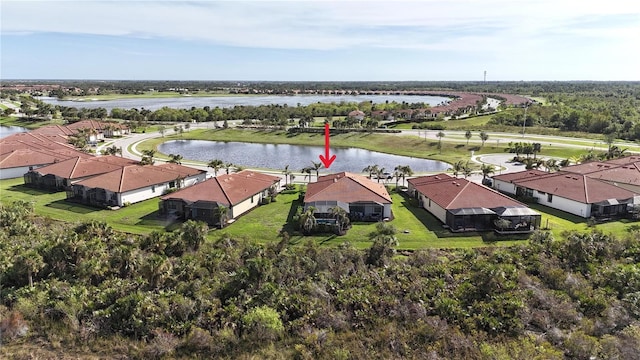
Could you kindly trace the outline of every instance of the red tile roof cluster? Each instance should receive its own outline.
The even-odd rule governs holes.
[[[233,206],[269,188],[280,181],[279,177],[246,170],[240,172],[232,174],[226,174],[218,176],[184,189],[175,192],[162,197],[161,200],[182,200],[191,203],[202,201],[214,202],[228,206]]]
[[[640,186],[640,156],[630,156],[607,161],[597,161],[569,166],[564,168],[560,171],[552,173],[547,173],[537,170],[531,170],[494,176],[493,179],[513,183],[520,186],[552,194],[584,203],[594,203],[614,198],[619,199],[628,199],[636,194],[617,185],[626,184]]]
[[[90,188],[100,188],[119,193],[147,187],[153,185],[161,184],[189,176],[205,173],[206,171],[175,164],[165,164],[157,166],[149,165],[131,165],[122,167],[113,171],[95,176],[85,180],[80,181],[75,185],[84,186]]]
[[[81,157],[86,158],[92,156],[75,150],[71,145],[66,144],[66,139],[57,135],[43,135],[28,133],[17,133],[0,140],[0,169],[6,169],[20,167],[35,166],[39,166],[65,160],[74,157]]]
[[[441,207],[448,210],[467,208],[484,208],[491,209],[501,207],[525,207],[527,206],[513,199],[494,190],[467,180],[456,178],[444,173],[435,175],[420,177],[407,180],[417,191],[423,194]]]
[[[72,180],[106,173],[120,169],[125,166],[135,164],[136,161],[128,159],[112,156],[95,157],[85,158],[79,156],[57,162],[34,170],[42,175],[54,175],[61,178]]]
[[[392,203],[392,200],[384,185],[375,182],[361,175],[345,172],[327,175],[319,177],[317,182],[308,184],[304,201],[305,203],[319,201],[339,201],[347,203],[362,202]]]

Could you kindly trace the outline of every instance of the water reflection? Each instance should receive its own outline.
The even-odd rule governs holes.
[[[213,159],[218,159],[245,167],[256,168],[283,169],[287,164],[294,172],[306,167],[311,166],[311,161],[320,162],[318,156],[324,152],[324,148],[319,146],[307,146],[280,144],[261,144],[196,140],[178,140],[163,143],[158,147],[159,151],[165,154],[180,154],[186,159],[208,162]],[[331,152],[337,156],[336,161],[331,165],[330,172],[336,172],[347,171],[359,173],[367,166],[375,164],[391,172],[397,165],[409,165],[416,172],[444,171],[450,167],[447,163],[431,160],[387,154],[354,148],[332,148]],[[328,172],[325,168],[323,172]]]

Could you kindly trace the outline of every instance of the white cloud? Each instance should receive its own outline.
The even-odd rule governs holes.
[[[640,34],[640,19],[620,29],[613,24],[596,32],[588,29],[570,29],[580,18],[620,14],[640,14],[640,2],[608,1],[605,7],[601,2],[589,1],[536,0],[518,1],[428,0],[403,2],[387,1],[266,1],[170,2],[66,1],[2,1],[2,33],[27,33],[48,32],[120,36],[172,38],[243,47],[326,50],[362,46],[388,48],[452,50],[478,43],[490,43],[496,46],[508,46],[523,40],[530,39],[551,30],[569,35],[587,35],[605,38],[628,34]]]

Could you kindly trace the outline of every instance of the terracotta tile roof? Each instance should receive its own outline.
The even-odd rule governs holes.
[[[199,174],[206,173],[206,171],[190,167],[177,164],[169,163],[165,163],[154,166],[162,171],[169,171],[179,175],[181,177],[193,176]]]
[[[525,207],[527,206],[513,199],[494,190],[467,180],[455,178],[447,174],[441,174],[411,179],[416,190],[423,194],[444,209],[450,210],[464,208],[484,208],[491,209],[501,207]]]
[[[515,182],[517,185],[555,195],[583,203],[595,203],[610,199],[628,199],[637,195],[630,191],[591,177],[580,174],[576,174],[563,172],[556,172],[550,177],[519,180]]]
[[[60,125],[48,125],[29,131],[33,134],[50,135],[56,135],[69,136],[74,134],[75,132],[66,126]]]
[[[571,173],[582,174],[586,174],[594,172],[599,171],[610,169],[620,166],[620,165],[615,164],[607,162],[595,161],[579,164],[573,165],[562,168],[562,171]]]
[[[348,113],[349,118],[350,117],[363,116],[365,115],[365,113],[359,110],[354,110]]]
[[[535,178],[537,177],[549,175],[550,173],[535,169],[531,169],[533,170],[529,170],[523,171],[496,175],[491,178],[502,181],[507,182],[513,182],[519,180],[530,178]]]
[[[205,171],[174,164],[169,164],[176,166],[172,168],[163,167],[162,165],[157,166],[149,165],[129,165],[116,170],[89,178],[81,181],[75,184],[91,188],[102,188],[114,192],[125,192],[146,187],[153,185],[161,184],[175,180],[180,177],[184,177],[184,174],[197,174],[204,173]]]
[[[49,151],[25,149],[19,149],[0,154],[0,169],[5,169],[30,166],[37,166],[49,164],[59,161],[65,160],[69,158],[68,156]]]
[[[228,206],[233,206],[245,200],[250,197],[263,191],[280,181],[280,177],[245,170],[240,172],[232,174],[226,174],[215,177],[201,183],[180,190],[162,197],[161,200],[178,199],[193,203],[197,201],[203,201],[216,202]]]
[[[29,132],[27,133],[20,133],[11,135],[0,140],[0,153],[6,152],[19,149],[46,149],[63,148],[74,149],[74,147],[67,143],[67,139],[65,137],[58,135],[52,135],[34,134]]]
[[[304,201],[305,203],[319,201],[339,201],[347,203],[359,202],[363,201],[368,202],[389,203],[393,202],[384,185],[375,182],[361,175],[345,172],[335,174],[321,176],[317,182],[308,184]]]
[[[629,163],[629,164],[618,166],[614,168],[610,168],[605,170],[598,171],[587,174],[587,176],[591,178],[598,179],[610,182],[617,183],[636,185],[640,185],[640,163]]]
[[[103,156],[97,156],[93,158],[96,161],[103,162],[115,165],[124,166],[138,164],[138,161],[130,159],[112,155],[105,155]]]
[[[102,174],[120,169],[125,166],[107,162],[108,159],[103,159],[95,157],[90,158],[74,157],[34,170],[42,175],[54,175],[66,179],[77,179]],[[131,165],[131,160],[126,164],[127,165]]]

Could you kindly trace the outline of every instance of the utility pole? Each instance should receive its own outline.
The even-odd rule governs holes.
[[[528,101],[525,105],[524,116],[523,123],[522,136],[524,139],[525,135],[526,119],[527,110],[528,108]]]
[[[485,69],[484,74],[484,83],[486,83],[486,78],[487,72]]]

